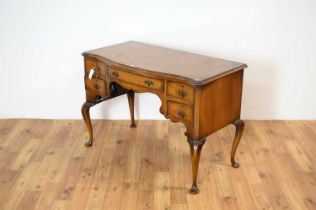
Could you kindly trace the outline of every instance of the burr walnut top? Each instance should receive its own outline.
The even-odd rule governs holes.
[[[91,56],[106,60],[122,65],[134,68],[137,70],[142,70],[161,73],[185,78],[196,84],[201,84],[206,83],[211,80],[236,71],[246,68],[246,64],[226,60],[178,50],[132,41],[109,46],[89,51],[83,53],[84,56]]]

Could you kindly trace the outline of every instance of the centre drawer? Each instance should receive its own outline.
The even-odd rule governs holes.
[[[190,122],[190,124],[193,120],[193,112],[191,107],[185,104],[173,101],[168,101],[167,104],[168,115],[173,118],[174,118]]]
[[[108,67],[108,72],[109,76],[115,79],[120,80],[137,85],[153,89],[157,90],[161,90],[163,87],[163,81],[161,80],[148,77],[140,75],[134,74],[120,70],[112,68],[113,67]]]

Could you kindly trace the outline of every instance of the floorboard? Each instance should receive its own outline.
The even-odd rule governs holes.
[[[75,210],[86,209],[132,210],[137,209],[214,210],[220,209],[235,210],[265,210],[276,209],[299,210],[316,210],[316,121],[246,121],[245,132],[237,152],[237,160],[242,164],[238,170],[229,166],[230,150],[234,133],[234,126],[229,126],[208,137],[201,156],[198,181],[200,193],[194,196],[188,193],[191,182],[191,166],[188,146],[184,135],[185,129],[182,124],[165,121],[139,121],[136,128],[129,128],[129,121],[93,120],[95,143],[90,149],[83,145],[89,136],[82,120],[50,120],[12,119],[0,121],[0,210],[23,209],[71,209]]]

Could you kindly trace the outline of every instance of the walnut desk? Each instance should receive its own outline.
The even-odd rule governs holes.
[[[161,100],[160,112],[173,122],[182,122],[186,129],[185,134],[190,147],[192,166],[193,182],[190,192],[197,193],[198,189],[196,184],[200,155],[207,136],[232,123],[236,126],[236,132],[231,151],[231,165],[236,168],[240,166],[235,160],[235,154],[243,132],[244,124],[240,117],[243,77],[243,70],[248,66],[244,64],[171,49],[131,41],[124,43],[105,47],[83,53],[85,65],[85,79],[86,101],[82,107],[82,114],[89,133],[90,140],[85,144],[90,147],[93,142],[93,132],[89,112],[90,107],[104,101],[123,94],[127,94],[131,119],[131,127],[135,127],[134,112],[134,94],[146,92],[156,94]]]

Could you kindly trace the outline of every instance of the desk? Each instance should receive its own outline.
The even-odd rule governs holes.
[[[89,141],[84,145],[93,146],[93,132],[89,112],[90,107],[107,100],[123,94],[127,94],[131,119],[131,127],[136,127],[134,116],[134,94],[148,92],[157,95],[161,101],[160,113],[173,122],[182,122],[186,129],[185,134],[190,147],[193,181],[190,193],[198,193],[197,180],[198,168],[201,151],[207,136],[232,123],[237,127],[231,151],[231,163],[234,168],[238,168],[239,164],[235,160],[235,154],[243,132],[244,124],[240,117],[243,77],[243,70],[248,66],[244,64],[161,47],[132,41],[101,48],[83,53],[85,65],[85,79],[86,101],[82,107],[82,114],[89,133]]]

